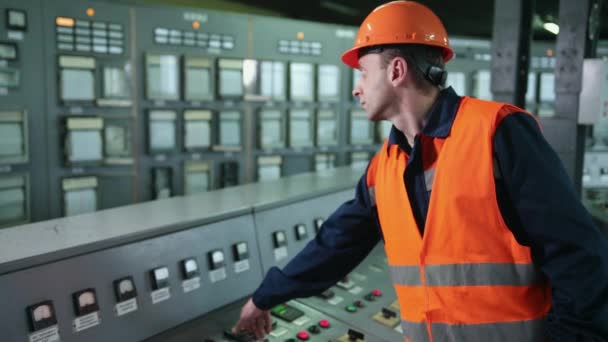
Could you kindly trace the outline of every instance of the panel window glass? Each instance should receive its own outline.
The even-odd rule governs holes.
[[[332,65],[318,65],[318,76],[317,80],[318,98],[320,100],[339,100],[339,95],[340,71],[338,66]]]
[[[179,84],[179,69],[178,57],[174,55],[146,55],[146,93],[148,99],[157,100],[178,100],[180,91]]]
[[[324,170],[331,169],[335,167],[335,155],[331,154],[317,154],[315,157],[315,171],[319,171]]]
[[[187,194],[191,194],[205,192],[209,190],[209,176],[208,172],[199,172],[195,173],[188,173],[186,176],[186,190]]]
[[[103,98],[112,98],[127,99],[131,97],[131,90],[128,79],[126,71],[124,69],[117,67],[103,67]]]
[[[539,96],[540,102],[555,102],[555,77],[553,73],[541,73],[540,78],[540,91]]]
[[[175,124],[176,116],[175,112],[171,111],[150,111],[149,134],[149,145],[151,151],[165,151],[174,149],[176,146],[176,128]]]
[[[538,116],[550,116],[554,115],[555,88],[555,77],[553,73],[541,73],[540,78],[539,101]]]
[[[211,125],[212,115],[211,111],[205,110],[188,110],[184,112],[184,123],[185,127],[184,132],[184,145],[186,149],[190,150],[210,148],[211,144]]]
[[[290,96],[291,100],[313,101],[313,65],[306,63],[290,63]]]
[[[87,213],[93,212],[97,210],[97,194],[96,189],[80,189],[78,190],[67,191],[64,195],[65,207],[65,216],[70,216]]]
[[[94,82],[95,84],[94,73],[92,70],[78,69],[61,69],[61,99],[64,101],[91,101],[95,99]]]
[[[210,188],[210,167],[208,163],[200,162],[187,162],[185,165],[185,194],[192,194],[204,192],[208,191]]]
[[[71,118],[67,120],[67,128],[68,130],[66,144],[66,151],[68,162],[84,162],[99,161],[103,159],[103,140],[102,135],[103,123],[103,119],[99,118]]]
[[[0,67],[0,87],[13,88],[15,88],[19,86],[20,82],[20,75],[19,70],[5,68],[7,69],[1,69]]]
[[[172,178],[172,170],[169,168],[155,168],[152,170],[153,192],[153,198],[156,199],[168,198],[173,195]]]
[[[241,97],[244,91],[243,78],[243,60],[219,60],[219,95],[222,97]]]
[[[192,121],[186,122],[185,139],[185,147],[188,149],[204,148],[208,148],[211,144],[211,129],[209,121]]]
[[[529,73],[528,75],[528,79],[526,95],[526,103],[530,104],[534,104],[536,101],[536,82],[537,78],[535,73]]]
[[[227,161],[220,164],[220,175],[221,173],[220,182],[220,187],[223,188],[238,185],[239,183],[239,166],[238,162],[232,161]]]
[[[9,158],[21,157],[25,155],[25,143],[23,133],[23,124],[18,122],[4,122],[0,116],[0,162]]]
[[[284,147],[283,116],[280,110],[265,110],[260,112],[260,148],[280,147]]]
[[[0,59],[4,59],[13,60],[17,59],[17,49],[16,45],[7,43],[0,43]]]
[[[261,95],[269,97],[276,100],[281,100],[285,99],[285,91],[286,75],[285,64],[282,62],[262,61],[261,63],[260,80]]]
[[[106,156],[111,157],[126,157],[131,155],[130,140],[131,139],[129,127],[126,123],[122,124],[118,123],[107,123],[104,129],[104,134],[105,152]]]
[[[0,226],[25,221],[27,220],[26,199],[26,190],[24,177],[19,176],[0,177]]]
[[[258,157],[258,169],[257,173],[259,182],[279,179],[281,176],[281,172],[282,158],[279,156],[269,156],[265,157]]]
[[[69,160],[73,162],[97,161],[102,159],[102,139],[100,131],[90,130],[75,130],[69,133],[69,142],[70,140],[69,149],[70,149]]]
[[[203,58],[186,57],[185,62],[186,67],[185,72],[185,100],[209,100],[213,98],[211,67],[211,61],[207,59]]]
[[[466,77],[465,73],[461,72],[450,72],[452,71],[448,72],[446,82],[446,86],[451,86],[458,95],[463,96],[467,94],[466,87]]]
[[[368,120],[365,112],[361,111],[353,111],[351,115],[350,140],[351,144],[364,144],[373,142],[372,123]]]
[[[98,207],[97,188],[98,182],[96,177],[84,177],[78,178],[64,179],[62,182],[64,206],[64,215],[69,216],[87,213],[96,211]]]
[[[290,146],[294,147],[303,146],[312,146],[312,134],[311,114],[310,110],[299,110],[295,109],[290,111]]]
[[[239,112],[233,111],[226,111],[220,113],[220,135],[219,142],[221,146],[227,146],[236,147],[241,145],[241,116]]]
[[[331,145],[337,143],[337,124],[336,119],[335,112],[327,110],[322,110],[318,112],[317,135],[317,145]]]
[[[60,99],[63,101],[93,101],[95,98],[95,76],[96,62],[94,58],[88,57],[61,55],[58,61],[60,72]]]
[[[351,153],[351,168],[356,169],[365,169],[369,163],[370,155],[368,152],[355,152]]]
[[[478,99],[488,100],[492,100],[491,85],[491,74],[489,70],[481,70],[476,72],[474,94]]]

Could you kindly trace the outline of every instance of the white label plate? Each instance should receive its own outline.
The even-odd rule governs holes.
[[[294,324],[298,326],[302,326],[310,322],[312,320],[307,316],[303,316],[293,321],[293,325]]]
[[[170,298],[171,296],[169,287],[167,287],[152,292],[150,295],[151,295],[152,303],[155,304],[166,300]]]
[[[222,280],[226,279],[226,272],[225,267],[222,267],[222,268],[215,270],[209,272],[209,275],[211,283],[215,283]]]
[[[361,293],[363,289],[363,288],[359,286],[356,286],[351,289],[347,291],[351,293],[352,294],[357,295]]]
[[[114,310],[117,316],[121,316],[126,314],[137,310],[138,308],[136,297],[116,304]]]
[[[344,299],[342,297],[338,296],[334,296],[334,297],[326,301],[330,304],[333,305],[337,305],[343,301]]]
[[[39,331],[29,334],[29,342],[59,342],[60,340],[58,327],[59,326],[55,325]]]
[[[182,282],[182,286],[184,293],[187,293],[195,290],[200,288],[200,277],[195,277],[190,279],[189,279]]]
[[[287,257],[288,255],[287,247],[283,246],[275,249],[274,250],[275,261],[279,261]]]
[[[239,273],[244,272],[250,269],[250,266],[249,259],[245,259],[237,262],[234,265],[234,269],[235,273]]]
[[[74,319],[73,326],[74,332],[79,332],[90,328],[99,325],[101,321],[100,319],[99,312],[97,311],[92,313],[91,313]]]

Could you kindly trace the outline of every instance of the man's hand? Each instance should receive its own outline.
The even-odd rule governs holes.
[[[269,311],[258,309],[250,298],[242,308],[239,320],[233,329],[233,332],[238,333],[245,331],[248,331],[255,334],[257,340],[263,339],[266,334],[270,333],[271,329],[271,317]]]

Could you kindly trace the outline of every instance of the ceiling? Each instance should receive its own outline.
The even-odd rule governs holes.
[[[376,7],[387,1],[359,0],[315,0],[297,1],[275,0],[236,0],[236,2],[272,11],[282,16],[298,19],[356,26],[362,22],[367,14]],[[442,20],[450,36],[464,36],[484,38],[491,38],[493,27],[494,0],[471,0],[459,1],[437,0],[418,0],[433,10]],[[555,36],[542,28],[543,21],[556,21],[558,14],[559,0],[535,0],[535,20],[534,39],[541,40],[553,40]],[[600,39],[608,39],[608,20],[603,20],[601,27]],[[600,18],[608,18],[608,5],[604,5]]]

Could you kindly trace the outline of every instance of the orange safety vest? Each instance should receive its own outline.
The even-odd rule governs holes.
[[[530,248],[520,245],[504,222],[496,198],[493,158],[493,139],[496,128],[503,118],[512,113],[525,111],[510,105],[463,97],[449,136],[443,139],[421,136],[423,166],[428,189],[431,182],[432,190],[425,228],[422,237],[415,220],[403,180],[408,157],[397,145],[389,146],[387,140],[368,168],[367,183],[372,200],[376,205],[383,234],[388,261],[401,310],[402,327],[406,342],[441,342],[446,341],[469,342],[514,342],[545,341],[543,321],[551,306],[551,295],[549,283],[532,264]]]

